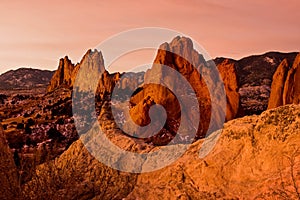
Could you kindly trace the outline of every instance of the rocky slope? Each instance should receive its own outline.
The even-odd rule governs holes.
[[[0,186],[1,184],[0,191],[0,198],[8,200],[17,198],[20,191],[17,172],[12,153],[11,153],[7,142],[3,130],[2,126],[0,124],[0,178]]]
[[[46,87],[50,80],[54,72],[52,71],[35,69],[27,68],[22,68],[15,70],[11,70],[7,72],[0,75],[0,90],[22,89],[29,89],[42,87]]]
[[[273,77],[273,79],[270,98],[268,106],[269,109],[278,107],[279,106],[295,103],[293,104],[299,104],[300,102],[300,86],[299,82],[300,74],[300,54],[298,54],[294,61],[290,64],[289,63],[286,59],[282,61],[280,65],[277,69]]]
[[[89,154],[80,141],[73,143],[67,151],[53,162],[39,166],[35,178],[25,186],[24,193],[35,200],[45,195],[51,199],[176,199],[299,199],[300,173],[300,134],[299,130],[300,122],[300,105],[291,105],[264,112],[259,116],[250,116],[228,122],[224,126],[223,130],[213,133],[209,138],[200,140],[191,145],[187,152],[173,164],[157,171],[139,174],[130,174],[117,171],[102,164]],[[141,148],[142,144],[130,138],[123,136],[116,131],[109,134],[109,138],[122,148],[131,151],[135,149],[145,149],[138,152],[156,151],[156,148]],[[214,149],[204,158],[199,157],[199,151],[203,153],[209,149],[209,142],[221,132]],[[116,162],[121,162],[119,155],[115,155]]]

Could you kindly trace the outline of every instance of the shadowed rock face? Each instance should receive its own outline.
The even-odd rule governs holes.
[[[11,153],[4,134],[2,126],[0,124],[0,178],[0,199],[14,199],[18,197],[18,194],[20,190],[18,183],[17,172],[15,164],[13,159],[13,155]]]
[[[295,59],[292,65],[290,65],[286,59],[282,61],[282,62],[277,69],[273,77],[273,80],[271,89],[271,93],[268,106],[268,109],[275,108],[279,106],[295,103],[293,104],[299,104],[300,102],[300,82],[299,84],[300,76],[300,54],[298,54],[298,55]]]

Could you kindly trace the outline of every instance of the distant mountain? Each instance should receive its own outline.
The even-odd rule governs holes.
[[[29,89],[42,87],[46,87],[49,83],[55,71],[43,70],[28,68],[21,68],[16,70],[11,70],[0,75],[0,88],[1,90],[20,89]]]

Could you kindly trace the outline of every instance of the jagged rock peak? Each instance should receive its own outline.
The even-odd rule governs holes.
[[[60,59],[59,64],[59,66],[61,66],[66,63],[71,64],[72,64],[71,60],[69,59],[67,55],[65,57]]]
[[[47,89],[47,92],[51,92],[52,91],[58,87],[62,85],[66,85],[70,86],[72,83],[72,74],[74,70],[75,66],[74,65],[68,57],[69,56],[65,56],[65,57],[60,59],[58,68],[54,74]]]
[[[171,41],[170,46],[173,47],[184,47],[189,49],[193,49],[193,43],[191,39],[183,36],[181,37],[182,36],[178,36],[176,37]]]
[[[200,64],[205,63],[205,59],[204,59],[203,55],[194,49],[193,41],[189,38],[182,36],[177,36],[169,43],[165,42],[159,46],[159,49],[154,63],[167,64],[171,62],[174,62],[174,60],[171,60],[171,57],[178,57],[176,58],[182,57],[186,59],[195,67],[198,67]],[[173,56],[166,52],[171,52],[177,55],[173,55]],[[176,63],[180,65],[183,63]]]
[[[161,44],[159,47],[160,50],[170,51],[170,47],[169,43],[165,42],[166,43]]]
[[[85,54],[80,62],[79,66],[80,65],[86,64],[90,65],[88,66],[93,68],[96,67],[100,73],[105,71],[103,55],[102,55],[101,51],[99,51],[96,49],[93,50],[89,49]]]
[[[293,69],[299,68],[300,64],[300,52],[295,58],[293,65]]]
[[[47,89],[48,92],[50,92],[61,86],[66,87],[72,87],[78,74],[79,69],[82,68],[87,71],[86,72],[78,78],[81,80],[88,80],[92,81],[93,80],[97,82],[100,76],[100,74],[104,72],[105,70],[104,64],[104,60],[101,52],[96,49],[92,51],[90,48],[85,54],[81,60],[80,63],[75,66],[67,56],[64,56],[66,57],[60,59],[58,68],[54,75],[53,76]],[[90,73],[91,71],[96,73]]]

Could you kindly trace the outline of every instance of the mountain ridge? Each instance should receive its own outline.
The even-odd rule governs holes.
[[[21,68],[14,70],[10,70],[1,74],[0,77],[0,89],[4,90],[17,89],[29,89],[37,87],[46,87],[51,79],[53,74],[54,74],[54,71],[38,69],[34,68]]]

